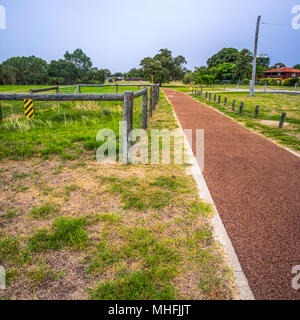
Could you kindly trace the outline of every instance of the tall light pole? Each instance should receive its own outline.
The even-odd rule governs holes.
[[[255,38],[254,54],[252,72],[252,79],[250,89],[250,96],[253,97],[254,95],[255,86],[256,76],[256,64],[257,56],[258,42],[259,32],[260,26],[261,16],[258,16],[256,29]]]

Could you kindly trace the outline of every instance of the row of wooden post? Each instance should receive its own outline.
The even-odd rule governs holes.
[[[282,113],[282,114],[280,119],[278,128],[281,129],[283,128],[285,120],[286,120],[286,112]],[[257,106],[255,107],[254,118],[258,118],[260,106]],[[210,102],[212,99],[212,93],[205,92],[205,99],[208,99]],[[244,110],[244,102],[241,102],[239,108],[239,113],[242,114],[243,114]],[[198,91],[194,90],[193,93],[201,98],[203,95],[203,91]],[[236,104],[236,100],[233,100],[232,103],[232,111],[235,111]],[[214,94],[213,99],[213,100],[216,104],[217,100],[217,96],[218,95]],[[227,97],[225,97],[224,100],[224,106],[228,105],[227,104]],[[218,104],[221,104],[221,96],[218,96]]]
[[[123,163],[128,163],[128,151],[131,146],[131,142],[129,138],[130,133],[133,128],[133,114],[134,96],[134,92],[130,91],[124,91],[123,115],[123,151],[122,149],[123,155]],[[148,106],[148,88],[143,95],[142,116],[142,123],[143,129],[148,129],[148,112],[150,117],[152,117],[153,113],[156,109],[159,99],[159,92],[160,88],[159,85],[151,85],[150,88],[150,94],[149,109]]]

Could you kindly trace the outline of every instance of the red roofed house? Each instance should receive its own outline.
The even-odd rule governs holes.
[[[295,69],[291,68],[283,67],[282,68],[265,71],[264,72],[265,76],[263,77],[268,78],[274,78],[283,79],[300,77],[300,70]]]

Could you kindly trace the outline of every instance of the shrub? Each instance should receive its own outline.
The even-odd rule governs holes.
[[[289,78],[284,80],[283,81],[283,85],[288,86],[294,86],[297,82],[299,85],[300,81],[300,78]]]
[[[194,77],[192,72],[187,72],[184,77],[183,79],[183,83],[186,84],[190,84],[194,81]]]

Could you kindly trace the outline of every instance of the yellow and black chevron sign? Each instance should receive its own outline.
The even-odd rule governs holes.
[[[25,99],[24,102],[24,110],[25,116],[27,119],[30,118],[34,118],[34,104],[32,99]]]

